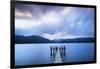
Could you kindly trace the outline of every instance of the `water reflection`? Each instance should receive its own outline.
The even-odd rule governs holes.
[[[34,64],[32,65],[39,64],[50,64],[54,62],[55,60],[55,56],[56,58],[55,54],[56,56],[58,50],[62,59],[62,61],[63,63],[76,62],[92,61],[94,60],[94,43],[64,43],[62,44],[15,44],[15,64],[18,65],[30,65]]]

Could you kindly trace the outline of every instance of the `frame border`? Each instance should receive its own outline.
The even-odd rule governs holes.
[[[57,3],[49,2],[51,3],[47,2],[41,2],[27,1],[10,1],[10,40],[11,38],[10,43],[10,50],[11,48],[10,52],[11,56],[10,54],[10,68],[22,68],[37,67],[41,67],[56,66],[60,66],[64,65],[62,66],[67,65],[75,65],[80,64],[78,65],[85,64],[92,64],[97,62],[97,54],[96,56],[97,51],[96,53],[97,49],[96,51],[97,42],[96,39],[97,41],[97,37],[95,36],[97,36],[96,31],[97,33],[96,28],[96,21],[97,23],[96,18],[96,14],[97,16],[96,11],[97,13],[96,9],[97,9],[96,5],[88,5],[74,4],[59,3]],[[15,4],[29,4],[44,5],[48,5],[59,6],[63,6],[78,7],[93,8],[94,8],[94,16],[95,14],[94,19],[94,47],[95,45],[94,50],[94,61],[79,62],[75,62],[65,63],[60,63],[50,64],[46,64],[32,65],[27,65],[15,66],[15,46],[14,48],[15,40],[15,33],[14,35],[15,31],[15,26],[14,28],[15,24]]]

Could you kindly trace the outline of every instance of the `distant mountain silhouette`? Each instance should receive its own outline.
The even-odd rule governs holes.
[[[18,34],[15,38],[15,43],[47,43],[51,41],[49,40],[39,36],[20,36]]]
[[[15,38],[15,43],[80,43],[78,42],[82,43],[81,42],[83,43],[87,42],[85,43],[90,42],[94,42],[94,38],[91,37],[81,38],[67,39],[61,39],[51,40],[44,38],[40,36],[32,35],[34,36],[24,36],[16,35]]]
[[[80,42],[84,43],[87,42],[85,43],[90,42],[94,42],[94,38],[90,37],[87,37],[83,38],[77,38],[69,39],[65,39],[53,40],[55,43],[60,43],[58,42],[63,43],[75,43],[79,42],[82,43]]]

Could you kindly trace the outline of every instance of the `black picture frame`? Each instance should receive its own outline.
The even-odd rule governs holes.
[[[25,1],[11,1],[11,7],[10,18],[11,16],[10,21],[11,21],[10,26],[10,38],[11,36],[10,46],[11,52],[10,50],[11,56],[10,57],[11,63],[10,64],[10,68],[22,68],[35,67],[42,67],[47,66],[45,67],[50,66],[55,66],[66,65],[70,65],[83,64],[87,64],[96,63],[96,6],[94,5],[87,5],[75,4],[71,4],[57,3],[41,2],[26,1]],[[51,64],[47,64],[33,65],[27,65],[19,66],[15,66],[15,46],[14,48],[15,40],[15,36],[14,32],[15,34],[15,29],[14,24],[15,26],[14,22],[15,24],[15,4],[32,4],[43,5],[47,5],[60,6],[65,6],[78,7],[92,8],[94,8],[95,12],[94,22],[95,24],[94,25],[95,33],[94,34],[95,42],[94,43],[95,45],[94,52],[95,50],[94,55],[95,53],[94,57],[94,61],[81,62],[67,63],[61,63]]]

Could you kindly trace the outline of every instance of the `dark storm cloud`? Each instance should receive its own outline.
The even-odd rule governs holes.
[[[49,11],[55,10],[59,12],[59,10],[60,12],[62,8],[63,10],[63,7],[53,6],[37,5],[30,5],[22,4],[24,5],[20,4],[16,4],[15,12],[16,18],[22,19],[20,18],[25,19],[23,18],[29,19],[27,18],[40,19],[38,18],[42,15],[44,15]]]

